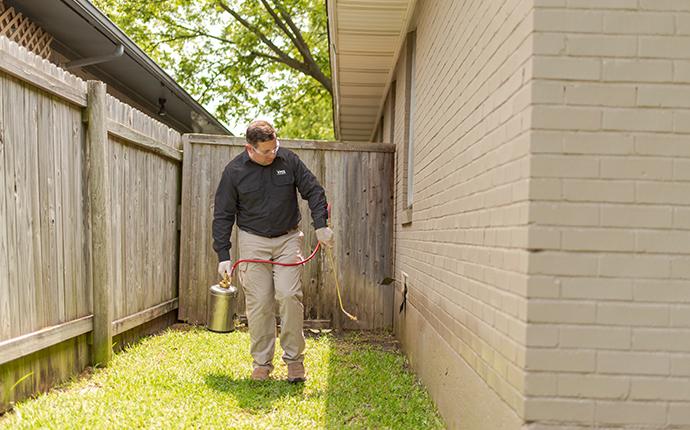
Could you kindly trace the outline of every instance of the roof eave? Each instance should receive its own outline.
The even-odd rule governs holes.
[[[327,0],[329,51],[333,81],[333,99],[334,125],[337,139],[373,141],[376,131],[376,125],[382,114],[389,89],[393,79],[396,65],[406,38],[407,31],[413,18],[416,0],[400,0],[392,8],[389,1],[378,5],[374,2],[369,2],[361,13],[370,13],[373,9],[386,19],[385,12],[397,12],[399,21],[385,21],[389,31],[385,36],[389,37],[387,57],[392,61],[383,68],[379,67],[368,70],[358,66],[357,72],[362,76],[368,72],[381,76],[385,75],[385,80],[378,79],[375,85],[359,82],[351,82],[344,84],[342,80],[341,67],[353,78],[353,69],[343,65],[342,58],[344,52],[339,43],[357,43],[356,38],[367,32],[374,34],[382,32],[375,23],[366,28],[365,19],[357,23],[355,30],[350,29],[342,34],[338,34],[342,23],[338,22],[338,0]],[[353,115],[353,109],[361,109],[361,104],[354,104],[349,108],[350,113],[344,114],[343,86],[347,87],[351,99],[359,97],[369,98],[365,109],[376,114],[368,113],[362,114],[358,111]],[[350,127],[344,119],[344,115],[350,117]],[[347,56],[356,56],[360,54],[347,51]],[[367,85],[371,85],[372,90],[367,90]],[[353,97],[353,91],[359,93]],[[361,122],[359,126],[354,126],[357,122]],[[361,123],[368,124],[362,128]]]
[[[200,104],[153,60],[146,54],[118,27],[113,22],[108,19],[106,15],[87,0],[61,0],[67,4],[82,11],[80,15],[88,20],[93,25],[108,33],[117,42],[122,44],[127,52],[131,54],[132,58],[149,72],[170,87],[175,93],[180,98],[184,101],[195,111],[205,117],[216,126],[230,134],[232,134],[228,129]]]

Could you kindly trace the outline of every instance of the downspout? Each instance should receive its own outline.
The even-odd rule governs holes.
[[[62,67],[68,70],[74,68],[106,62],[117,58],[122,56],[124,52],[124,47],[122,44],[118,44],[114,52],[110,54],[106,55],[93,57],[89,57],[81,59],[68,62]]]

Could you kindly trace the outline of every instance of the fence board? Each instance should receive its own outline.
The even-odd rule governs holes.
[[[359,144],[358,151],[351,150],[338,151],[336,146],[329,144],[281,141],[281,147],[292,148],[319,179],[326,189],[328,199],[333,205],[333,224],[337,243],[334,252],[338,262],[338,272],[343,290],[343,302],[347,309],[360,313],[361,321],[353,322],[343,319],[336,305],[335,285],[328,264],[322,261],[310,262],[302,275],[306,319],[332,320],[334,326],[369,329],[388,327],[392,324],[381,316],[384,301],[379,283],[384,278],[393,274],[384,272],[391,266],[374,262],[378,242],[382,241],[382,248],[390,247],[391,234],[381,230],[391,229],[393,225],[384,223],[384,214],[391,213],[392,198],[388,196],[393,190],[377,175],[385,171],[392,173],[384,167],[392,162],[391,146]],[[217,258],[212,248],[211,228],[213,209],[213,197],[223,169],[228,162],[243,150],[243,140],[236,138],[230,138],[190,135],[185,146],[184,167],[182,231],[180,271],[180,319],[191,322],[205,323],[207,288],[218,280],[216,270]],[[315,245],[311,216],[305,202],[301,202],[302,221],[299,226],[305,233],[304,255],[308,255]],[[233,260],[236,260],[236,242],[233,242]],[[240,299],[240,312],[244,313],[244,300]],[[379,209],[371,206],[380,204],[385,207]],[[375,169],[369,176],[368,168]],[[379,198],[377,192],[387,198]]]
[[[39,94],[34,90],[25,92],[27,121],[24,122],[25,128],[25,139],[24,143],[26,154],[24,175],[26,179],[27,227],[31,235],[30,250],[25,266],[29,283],[33,294],[31,298],[32,304],[30,311],[34,316],[30,330],[35,330],[46,325],[45,315],[43,311],[43,304],[44,300],[43,293],[41,271],[42,264],[41,249],[40,219],[38,177],[34,172],[38,172],[38,129],[36,125],[38,120],[38,108]]]
[[[115,236],[113,253],[118,254],[112,258],[117,262],[114,293],[115,307],[114,318],[120,319],[177,297],[177,268],[178,254],[177,207],[181,171],[180,156],[181,135],[116,99],[108,96],[109,136],[112,174],[111,195]],[[173,274],[165,273],[172,270]]]
[[[72,179],[76,173],[72,165],[72,160],[79,157],[81,151],[74,153],[71,143],[71,132],[69,122],[69,111],[60,105],[59,126],[59,139],[61,146],[59,157],[59,165],[61,182],[60,187],[62,194],[61,206],[63,219],[62,230],[62,239],[60,243],[63,255],[64,269],[65,308],[65,317],[68,322],[78,317],[78,297],[75,273],[77,269],[73,256],[73,250],[76,245],[73,241],[74,237],[74,231],[77,227],[75,220],[75,210],[73,206],[73,197],[74,191],[71,187],[74,182]],[[82,284],[81,288],[86,290],[87,286]]]
[[[10,309],[19,310],[19,315],[13,321],[10,327],[10,337],[21,335],[26,316],[22,312],[24,308],[20,305],[21,301],[22,289],[17,288],[21,280],[18,273],[17,251],[18,247],[17,234],[17,205],[16,170],[15,165],[18,159],[17,148],[21,133],[14,127],[6,127],[5,132],[5,139],[4,143],[6,152],[5,173],[6,183],[5,194],[7,213],[8,264],[9,285],[15,287],[10,289]],[[3,94],[7,94],[7,102],[17,99],[19,83],[12,78],[4,80]],[[17,124],[16,109],[14,108],[4,110],[5,124]]]
[[[50,252],[53,240],[52,232],[54,228],[52,206],[54,187],[54,180],[52,164],[53,154],[53,104],[52,97],[40,97],[39,112],[37,124],[38,128],[38,144],[40,148],[38,152],[38,171],[42,173],[39,177],[39,191],[38,195],[40,211],[39,217],[40,221],[42,259],[41,266],[41,288],[47,298],[43,309],[45,326],[58,321],[58,303],[55,285],[55,278],[57,274],[54,270],[54,255]]]
[[[2,76],[2,104],[13,109],[3,109],[3,122],[7,124],[3,138],[3,230],[9,244],[5,243],[3,253],[6,266],[3,275],[7,277],[11,289],[3,299],[10,301],[9,309],[18,315],[0,335],[4,338],[23,334],[79,316],[76,309],[88,305],[83,299],[86,286],[82,274],[83,258],[79,258],[80,248],[78,232],[81,228],[81,171],[79,167],[81,148],[80,132],[74,129],[81,123],[79,109],[62,102],[57,102],[51,97],[13,78]],[[64,309],[66,298],[69,302],[70,314],[55,309],[56,304]],[[63,231],[67,232],[58,239],[52,240],[51,233]],[[54,259],[62,261],[62,266],[53,263]],[[55,292],[51,289],[55,284],[60,290]],[[68,225],[60,225],[63,218]],[[65,286],[70,289],[65,297]]]
[[[18,357],[24,356],[56,344],[68,339],[87,333],[92,330],[93,322],[91,316],[87,316],[72,321],[49,327],[24,335],[0,342],[0,364],[7,363]]]
[[[63,190],[62,185],[62,174],[67,172],[63,171],[61,166],[62,142],[62,111],[60,102],[56,100],[53,105],[54,114],[52,150],[53,148],[51,168],[53,175],[54,182],[53,195],[54,199],[53,206],[53,216],[51,221],[54,226],[54,239],[51,243],[52,247],[49,252],[55,257],[54,269],[55,273],[55,284],[57,292],[56,296],[59,302],[58,318],[57,323],[68,321],[68,315],[66,303],[69,297],[65,292],[64,273],[66,269],[63,248],[64,244],[63,229],[65,222],[62,209]]]
[[[84,81],[63,71],[57,71],[55,66],[32,53],[3,36],[0,36],[0,71],[6,73],[58,97],[82,107],[86,107],[86,85]]]
[[[8,233],[9,218],[6,205],[6,198],[7,194],[6,181],[7,164],[9,161],[9,155],[6,155],[7,151],[6,136],[7,124],[5,112],[9,107],[6,102],[4,97],[0,97],[0,168],[0,210],[0,341],[10,337],[11,323],[10,304],[11,286],[9,276],[8,243],[9,231]],[[6,85],[4,77],[0,74],[0,92],[4,93]]]
[[[89,356],[86,336],[67,331],[68,340],[41,330],[92,317],[91,217],[89,211],[85,169],[86,129],[82,119],[82,107],[86,106],[86,86],[85,82],[0,37],[0,345],[13,345],[1,352],[11,351],[15,360],[0,365],[0,409],[6,409],[8,402],[45,389],[83,369]],[[129,330],[119,338],[130,339],[176,319],[179,215],[177,210],[181,181],[181,135],[175,131],[113,98],[107,97],[107,124],[115,124],[127,142],[110,133],[107,150],[111,168],[106,174],[111,181],[112,217],[111,264],[114,268],[114,322],[118,330]],[[45,348],[33,353],[7,341],[40,338],[40,344],[33,343],[33,348]],[[14,382],[30,371],[35,373],[9,392]]]
[[[66,381],[78,374],[88,365],[89,353],[89,346],[87,342],[87,334],[72,338],[6,364],[0,365],[0,413],[10,408],[10,402],[19,401],[36,393],[48,391],[53,385]],[[29,376],[15,386],[15,383],[27,375]]]

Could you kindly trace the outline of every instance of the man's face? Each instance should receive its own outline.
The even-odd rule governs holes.
[[[265,166],[270,165],[275,159],[279,146],[279,142],[276,138],[272,140],[257,143],[256,147],[250,144],[246,144],[247,151],[251,159],[258,164]]]

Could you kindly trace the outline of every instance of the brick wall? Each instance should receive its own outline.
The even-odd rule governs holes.
[[[410,216],[403,206],[406,154],[406,56],[404,48],[395,73],[395,92],[383,114],[384,136],[392,135],[397,146],[395,273],[399,281],[396,304],[403,302],[403,273],[407,274],[407,309],[396,317],[396,330],[414,368],[430,391],[450,428],[510,429],[525,426],[531,430],[597,428],[690,429],[690,2],[685,0],[567,0],[443,1],[419,0],[416,12],[416,105],[414,121],[414,205]]]
[[[473,1],[427,0],[416,3],[416,105],[414,121],[414,200],[410,224],[403,224],[403,196],[406,161],[405,141],[406,49],[399,60],[396,76],[394,142],[398,145],[397,162],[396,279],[403,280],[402,272],[409,274],[407,312],[399,315],[395,325],[413,366],[430,391],[450,427],[508,429],[522,424],[526,347],[528,203],[530,92],[527,73],[532,53],[531,0]],[[403,286],[399,284],[398,305]],[[463,390],[470,386],[478,387],[473,391]]]
[[[534,421],[533,429],[606,427],[641,428],[690,428],[690,1],[678,0],[535,0],[533,47],[531,126],[529,268],[525,420]]]

